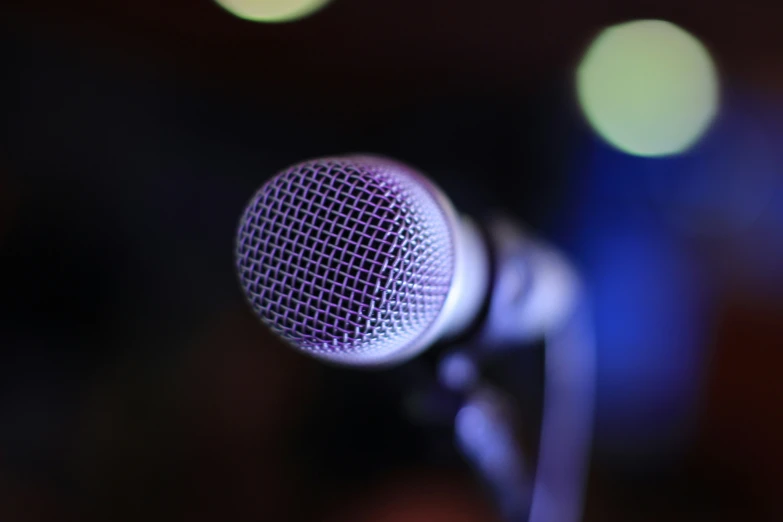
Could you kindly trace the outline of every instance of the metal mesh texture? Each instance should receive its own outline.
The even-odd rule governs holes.
[[[454,248],[446,215],[434,197],[406,166],[377,158],[353,157],[316,160],[296,165],[278,174],[259,189],[245,210],[237,235],[236,262],[241,283],[252,307],[266,325],[288,342],[301,349],[326,357],[330,355],[385,355],[404,348],[432,325],[442,308],[451,284],[454,268]]]

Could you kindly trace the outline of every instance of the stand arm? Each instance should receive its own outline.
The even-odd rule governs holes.
[[[586,295],[575,272],[559,253],[539,242],[532,240],[509,220],[496,220],[487,230],[493,250],[494,279],[488,311],[479,334],[470,343],[479,349],[470,354],[478,376],[481,360],[512,350],[522,349],[536,339],[545,339],[545,384],[542,428],[534,481],[523,484],[523,463],[520,450],[514,448],[510,428],[511,412],[502,412],[498,399],[488,400],[485,392],[470,396],[460,415],[465,415],[480,428],[471,428],[465,418],[457,418],[456,435],[464,454],[478,469],[495,493],[501,508],[509,521],[526,520],[533,522],[577,522],[581,519],[592,438],[595,377],[594,334]],[[522,505],[529,506],[529,519],[518,515]]]

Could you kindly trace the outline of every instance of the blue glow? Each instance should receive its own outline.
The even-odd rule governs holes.
[[[697,146],[680,155],[663,158],[645,158],[628,155],[591,135],[585,156],[576,159],[570,182],[575,200],[563,228],[569,246],[589,285],[595,309],[598,359],[597,444],[603,451],[618,453],[628,449],[637,459],[643,450],[652,455],[672,455],[687,441],[698,415],[711,335],[715,328],[712,295],[726,283],[761,296],[783,291],[783,178],[780,174],[783,151],[778,145],[783,139],[783,106],[727,89],[719,118]],[[698,244],[707,245],[720,257],[708,257]],[[710,241],[695,243],[697,236],[707,237]]]
[[[577,226],[572,245],[591,293],[596,325],[598,382],[597,387],[597,440],[603,447],[618,451],[627,446],[653,448],[660,444],[676,444],[677,437],[687,437],[686,427],[693,416],[700,384],[706,328],[705,322],[707,290],[704,274],[697,262],[681,245],[670,227],[649,204],[649,188],[637,175],[650,160],[626,155],[600,144],[592,150],[585,169],[578,172],[583,189],[580,211],[571,217],[573,226]]]
[[[724,108],[722,116],[708,137],[691,153],[674,158],[645,162],[639,171],[660,214],[681,232],[717,237],[723,237],[745,232],[757,222],[764,212],[780,184],[779,168],[783,161],[783,155],[778,144],[780,137],[773,130],[773,118],[768,107],[751,103],[742,99],[730,99]]]
[[[629,430],[641,436],[648,436],[651,430],[665,431],[680,424],[691,412],[699,383],[704,322],[698,271],[694,262],[671,241],[664,236],[629,227],[624,230],[605,231],[603,237],[595,238],[588,254],[587,276],[593,290],[599,365],[598,402],[599,424],[612,430],[621,427],[621,431]]]

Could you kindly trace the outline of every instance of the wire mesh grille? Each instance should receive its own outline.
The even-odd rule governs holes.
[[[431,194],[401,165],[373,158],[334,158],[301,163],[277,175],[260,188],[246,208],[237,236],[236,262],[241,283],[252,307],[266,325],[283,338],[301,349],[322,354],[366,354],[381,355],[404,347],[424,332],[436,318],[443,305],[451,283],[454,265],[454,250],[445,214]]]

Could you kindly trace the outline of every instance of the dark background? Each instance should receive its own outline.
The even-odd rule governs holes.
[[[777,146],[783,139],[781,8],[762,3],[639,1],[529,3],[497,0],[337,0],[313,17],[289,24],[267,25],[240,21],[209,2],[10,1],[0,11],[0,56],[6,73],[0,91],[6,131],[0,154],[0,520],[217,520],[454,521],[493,520],[478,486],[443,438],[433,442],[374,375],[324,367],[283,347],[268,335],[246,307],[233,274],[233,235],[242,207],[257,187],[276,171],[307,157],[366,150],[400,157],[431,175],[465,212],[505,208],[570,254],[594,292],[599,346],[598,428],[585,520],[654,521],[780,520],[783,483],[783,386],[778,377],[783,359],[783,158]],[[664,18],[690,30],[710,47],[721,74],[723,118],[695,154],[656,162],[624,156],[591,135],[574,104],[573,71],[586,46],[603,26],[633,18]],[[762,175],[750,175],[740,164],[720,185],[692,165],[725,164],[719,152],[738,141],[750,124],[767,138]],[[769,203],[750,228],[733,229],[732,197],[745,187],[770,193]],[[699,206],[682,197],[683,178],[704,187]],[[668,188],[651,197],[649,179]]]

